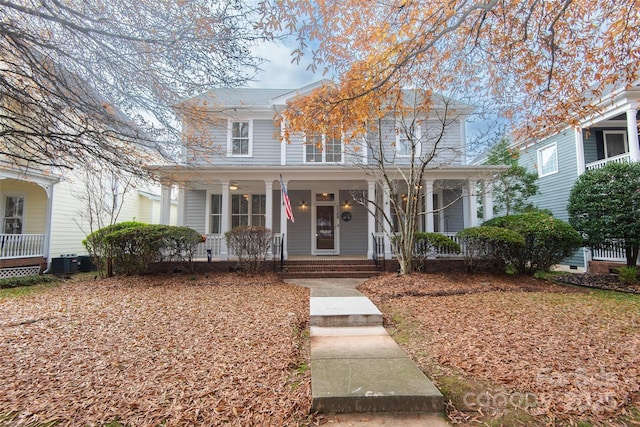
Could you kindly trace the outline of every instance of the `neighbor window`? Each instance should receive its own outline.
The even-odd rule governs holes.
[[[6,196],[4,202],[5,202],[4,209],[4,222],[3,226],[4,234],[22,234],[24,207],[24,196]]]
[[[557,144],[553,143],[542,148],[538,150],[538,173],[539,177],[553,174],[558,172]]]
[[[622,130],[615,131],[603,131],[604,146],[605,158],[613,157],[624,154],[628,152],[628,145],[626,131]]]
[[[341,138],[337,137],[331,137],[324,135],[313,135],[305,138],[304,149],[304,163],[343,163],[343,147]]]
[[[230,121],[229,123],[228,152],[230,156],[251,156],[252,144],[252,121]]]

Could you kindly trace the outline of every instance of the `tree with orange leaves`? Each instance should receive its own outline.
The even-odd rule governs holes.
[[[381,155],[375,161],[377,181],[389,192],[389,199],[394,204],[394,185],[400,177],[407,192],[407,201],[393,206],[401,223],[396,251],[404,274],[412,271],[411,254],[418,211],[411,201],[418,200],[423,175],[445,145],[440,143],[446,127],[455,122],[458,115],[455,108],[443,108],[438,100],[455,98],[475,104],[487,103],[515,126],[514,138],[533,135],[534,130],[544,130],[592,112],[599,96],[613,86],[625,86],[640,76],[640,16],[636,0],[605,1],[563,0],[456,0],[444,2],[401,0],[379,1],[345,0],[339,2],[331,0],[268,0],[261,3],[262,27],[295,35],[299,44],[292,54],[295,62],[305,55],[312,55],[312,68],[337,76],[336,85],[325,85],[307,97],[296,99],[285,113],[289,132],[331,132],[337,122],[342,133],[347,129],[349,139],[367,136],[369,150],[377,150],[370,136],[385,117],[401,117],[404,124],[396,131],[405,133],[411,147],[411,166],[403,171],[395,167],[394,159]],[[421,137],[410,124],[437,118],[439,135],[424,153],[416,151]],[[392,222],[383,207],[363,198],[362,202],[375,208],[388,224]],[[407,87],[421,94],[408,103],[405,97]]]

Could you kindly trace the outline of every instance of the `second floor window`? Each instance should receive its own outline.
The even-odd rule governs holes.
[[[316,135],[312,136],[306,137],[304,147],[304,163],[342,163],[343,159],[343,153],[342,140],[337,137],[331,137],[324,135]]]
[[[421,145],[420,141],[422,134],[420,126],[416,124],[409,127],[409,125],[397,120],[396,125],[396,141],[395,139],[396,154],[400,157],[410,157],[412,152],[412,144],[415,144],[415,155],[418,156],[421,154]],[[408,138],[410,134],[413,138]]]
[[[557,145],[553,143],[542,148],[538,150],[537,154],[538,158],[538,173],[539,177],[553,174],[558,172]]]
[[[231,121],[230,124],[228,146],[228,152],[230,156],[250,156],[252,149],[252,121]]]

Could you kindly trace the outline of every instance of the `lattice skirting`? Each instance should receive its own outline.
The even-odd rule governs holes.
[[[40,265],[34,266],[29,266],[10,268],[4,268],[0,269],[0,279],[6,278],[17,277],[32,276],[40,274]]]

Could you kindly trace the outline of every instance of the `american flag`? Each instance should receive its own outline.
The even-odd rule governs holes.
[[[292,209],[286,187],[282,178],[282,175],[280,175],[281,188],[282,194],[282,200],[283,204],[285,207],[286,216],[293,224],[295,221]]]

